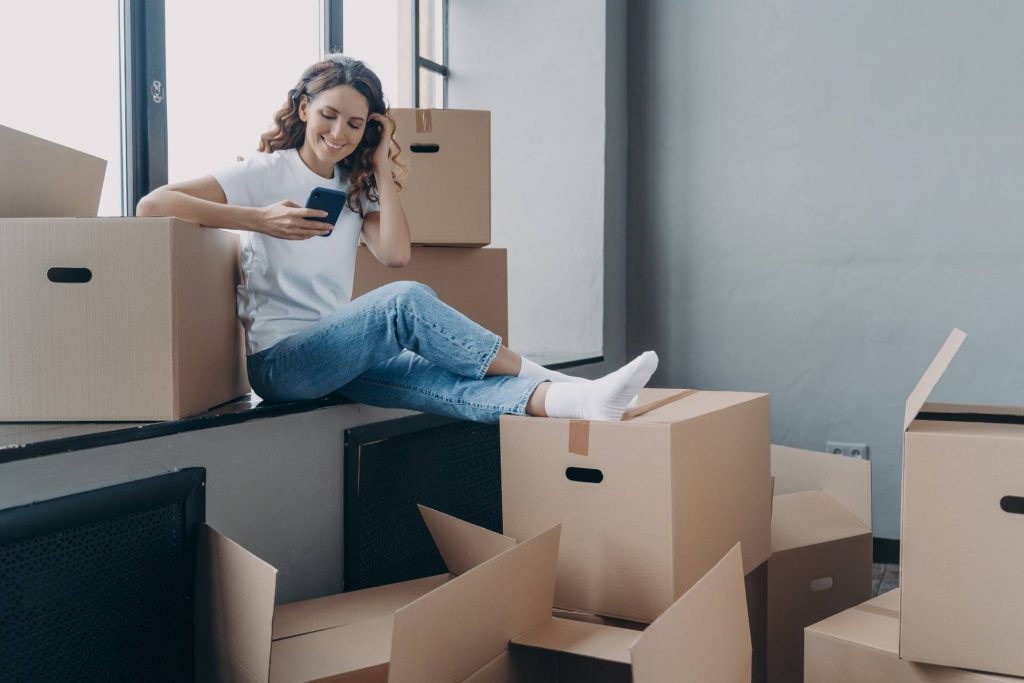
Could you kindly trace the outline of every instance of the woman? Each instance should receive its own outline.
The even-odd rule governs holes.
[[[238,313],[245,329],[249,380],[257,395],[270,400],[310,399],[338,392],[357,402],[386,407],[400,407],[492,423],[505,413],[598,420],[618,420],[657,367],[657,355],[650,351],[600,380],[588,381],[550,371],[502,346],[501,339],[440,301],[428,287],[414,282],[395,282],[351,301],[357,243],[360,235],[378,261],[395,268],[408,264],[411,252],[409,229],[398,195],[399,150],[378,77],[361,62],[336,54],[308,68],[274,118],[274,127],[262,136],[258,155],[208,176],[165,186],[144,197],[137,208],[140,216],[174,216],[210,227],[245,229],[241,262],[243,279],[237,293]],[[327,213],[299,206],[317,186],[348,192],[347,203],[335,226],[315,220]]]

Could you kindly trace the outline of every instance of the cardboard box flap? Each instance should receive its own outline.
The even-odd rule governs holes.
[[[745,592],[743,566],[740,544],[736,544],[720,561],[644,631],[631,648],[634,683],[652,683],[678,679],[680,672],[685,672],[688,680],[739,683],[748,683],[751,679],[751,642]]]
[[[196,597],[196,668],[198,681],[233,680],[266,683],[270,680],[271,641],[277,570],[230,539],[205,524],[201,529],[198,557]]]
[[[277,640],[324,629],[337,627],[383,616],[391,617],[397,609],[409,603],[450,580],[450,573],[429,577],[281,605],[275,609],[273,624],[273,639]]]
[[[512,642],[517,645],[589,657],[602,660],[627,664],[631,663],[630,650],[642,632],[633,630],[600,624],[553,617],[539,626],[513,638]]]
[[[640,391],[637,407],[625,414],[623,420],[633,423],[676,423],[712,413],[766,395],[756,393],[713,391],[699,391],[691,389],[659,389],[645,388]]]
[[[560,528],[559,524],[495,556],[395,612],[389,679],[390,683],[413,683],[424,681],[435,683],[459,683],[505,651],[512,638],[550,619],[555,586]]]
[[[808,546],[870,533],[870,529],[826,491],[802,491],[794,493],[779,495],[774,498],[773,514],[771,522],[771,553],[778,553],[795,548]]]
[[[422,505],[417,506],[448,569],[452,574],[459,575],[516,545],[516,540]]]
[[[908,428],[923,406],[967,336],[962,330],[955,327],[938,353],[907,400],[905,409],[904,432]]]
[[[871,488],[871,462],[827,453],[773,445],[771,447],[771,463],[772,473],[776,478],[774,496],[808,490],[825,490],[870,529],[872,521]]]
[[[390,654],[393,613],[352,624],[318,631],[276,641],[272,645],[271,680],[275,683],[305,683],[309,681],[331,680],[340,675],[362,672],[378,674],[374,680],[384,680]]]

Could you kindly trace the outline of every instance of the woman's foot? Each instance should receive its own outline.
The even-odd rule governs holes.
[[[642,354],[625,366],[599,379],[586,383],[552,383],[548,385],[544,400],[544,412],[550,417],[590,420],[619,421],[638,393],[647,383],[657,368],[659,358],[655,352],[649,351]]]

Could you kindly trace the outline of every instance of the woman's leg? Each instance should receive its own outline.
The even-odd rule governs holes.
[[[525,415],[532,397],[550,384],[540,378],[524,378],[509,376],[490,376],[479,379],[468,378],[451,372],[410,351],[403,352],[382,364],[365,372],[341,388],[338,392],[356,402],[383,407],[404,408],[480,422],[495,423],[502,414]]]
[[[440,301],[429,287],[415,282],[397,282],[386,285],[352,301],[335,314],[263,352],[251,364],[250,378],[258,395],[274,400],[294,400],[315,398],[331,393],[371,368],[377,367],[407,350],[426,358],[436,365],[454,374],[476,379],[483,378],[501,347],[501,339]]]

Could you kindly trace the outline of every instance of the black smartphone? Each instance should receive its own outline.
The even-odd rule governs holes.
[[[327,212],[327,217],[310,218],[306,220],[314,220],[328,223],[332,226],[336,224],[345,206],[347,193],[343,191],[320,187],[312,189],[304,208],[321,210]],[[333,229],[321,236],[326,237],[333,233]]]

